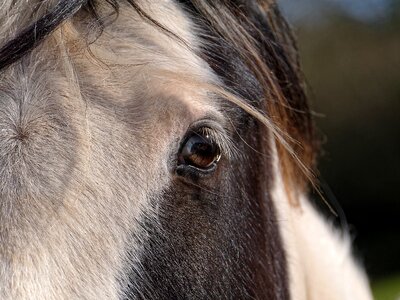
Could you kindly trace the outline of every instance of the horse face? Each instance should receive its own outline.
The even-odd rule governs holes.
[[[65,23],[38,47],[2,72],[0,84],[0,175],[0,294],[2,299],[119,299],[251,298],[288,299],[286,263],[271,193],[274,174],[271,160],[274,155],[272,134],[252,117],[236,106],[225,101],[209,87],[225,84],[241,97],[254,100],[252,107],[263,110],[262,89],[255,76],[235,53],[235,49],[221,42],[207,26],[196,24],[187,6],[170,1],[154,4],[143,1],[140,9],[152,16],[153,22],[148,22],[130,5],[121,3],[118,18],[106,25],[103,32],[88,47],[91,33],[87,29],[91,19],[88,12],[83,10]],[[96,8],[100,15],[107,16],[110,11],[106,4]],[[160,23],[167,32],[154,25]]]

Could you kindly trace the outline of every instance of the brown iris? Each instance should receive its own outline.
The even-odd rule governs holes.
[[[220,156],[220,152],[218,146],[211,140],[207,134],[197,133],[195,132],[187,138],[180,152],[179,159],[180,163],[181,163],[205,170],[211,168],[219,160]]]

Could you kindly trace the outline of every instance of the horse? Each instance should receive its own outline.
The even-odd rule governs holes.
[[[366,275],[352,254],[349,236],[333,228],[311,204],[308,193],[316,183],[316,160],[319,144],[307,98],[294,38],[276,3],[268,0],[29,0],[3,0],[0,7],[0,298],[5,299],[347,299],[371,299]]]

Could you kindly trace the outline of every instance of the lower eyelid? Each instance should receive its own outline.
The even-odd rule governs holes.
[[[218,165],[214,163],[210,168],[206,169],[199,169],[195,167],[188,165],[179,165],[176,167],[175,174],[181,177],[186,178],[193,180],[197,180],[208,176],[214,173]]]

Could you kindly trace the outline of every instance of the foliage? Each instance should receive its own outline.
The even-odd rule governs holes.
[[[400,275],[393,277],[374,283],[373,286],[372,285],[375,300],[399,300],[400,298]]]

